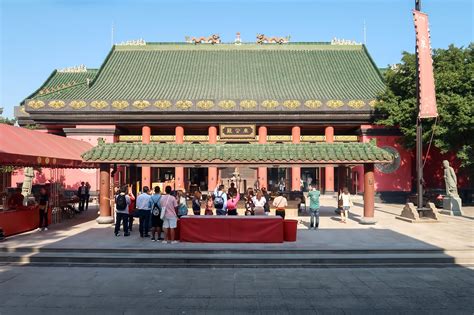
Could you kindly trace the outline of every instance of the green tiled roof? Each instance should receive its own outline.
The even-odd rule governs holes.
[[[131,101],[138,100],[167,100],[171,101],[186,100],[194,101],[203,100],[219,101],[224,100],[300,100],[372,100],[383,89],[384,85],[380,74],[363,45],[333,45],[317,43],[269,44],[264,45],[248,44],[241,45],[225,44],[210,45],[178,44],[148,44],[143,46],[114,46],[98,72],[76,73],[54,73],[43,86],[27,99],[54,100],[104,100],[108,101],[123,100]],[[73,81],[80,84],[48,93],[38,93],[45,88]],[[85,84],[86,78],[92,79],[90,86]]]
[[[161,163],[165,164],[190,163],[204,164],[233,163],[260,163],[264,164],[277,163],[284,164],[303,163],[326,163],[330,162],[339,163],[378,163],[391,162],[392,158],[391,154],[372,143],[337,143],[305,144],[165,144],[153,143],[149,144],[133,143],[111,143],[107,144],[100,144],[82,155],[85,162],[102,162]]]
[[[98,69],[88,69],[83,72],[61,72],[57,70],[54,70],[44,83],[31,95],[27,99],[36,98],[47,99],[56,96],[61,95],[68,90],[80,89],[84,89],[87,85],[87,80],[92,81],[98,73]]]

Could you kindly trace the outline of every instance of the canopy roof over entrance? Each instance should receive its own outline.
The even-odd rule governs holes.
[[[66,168],[82,168],[95,167],[94,163],[84,163],[80,155],[93,147],[92,145],[86,142],[53,135],[41,132],[4,124],[0,124],[0,165],[23,166],[57,167]]]
[[[165,144],[153,143],[149,144],[133,143],[102,143],[81,155],[86,162],[105,163],[152,164],[175,165],[220,165],[225,164],[268,165],[276,164],[281,165],[344,164],[359,164],[390,163],[393,158],[390,153],[378,147],[372,143],[332,143],[310,144]]]

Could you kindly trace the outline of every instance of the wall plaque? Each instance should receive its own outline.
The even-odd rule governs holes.
[[[255,140],[256,132],[256,125],[248,124],[237,125],[237,124],[227,124],[223,125],[219,125],[220,137],[221,140],[234,141],[247,140]]]

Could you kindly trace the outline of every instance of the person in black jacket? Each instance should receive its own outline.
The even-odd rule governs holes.
[[[192,202],[192,206],[193,214],[196,215],[200,215],[201,207],[201,192],[198,190],[196,190],[193,197]]]
[[[81,186],[78,189],[77,196],[78,194],[79,200],[79,211],[81,212],[85,210],[85,208],[84,210],[86,200],[89,195],[89,191],[87,186],[86,186],[84,182],[81,182]]]

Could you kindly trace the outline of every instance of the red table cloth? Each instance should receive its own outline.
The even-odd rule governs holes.
[[[284,239],[284,234],[283,219],[278,216],[247,216],[243,217],[235,216],[185,216],[180,219],[180,240],[186,242],[217,243],[282,243]]]

